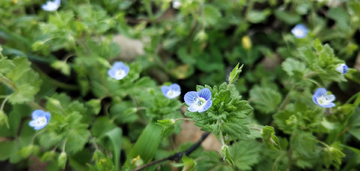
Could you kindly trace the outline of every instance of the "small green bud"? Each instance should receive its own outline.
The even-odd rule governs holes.
[[[50,65],[52,66],[50,67],[54,67],[53,68],[61,71],[61,73],[63,73],[65,75],[69,76],[71,71],[71,69],[69,65],[64,61],[56,61]]]
[[[196,40],[202,42],[206,41],[208,38],[208,36],[204,30],[202,30],[196,34],[195,39]]]
[[[234,162],[230,156],[229,149],[230,148],[226,145],[223,145],[221,149],[221,155],[223,158],[223,160],[227,161],[229,164],[233,166],[234,164]]]
[[[285,123],[288,125],[293,125],[297,123],[297,119],[295,115],[293,115],[289,117],[290,118],[286,120]]]
[[[2,111],[0,111],[0,125],[1,125],[5,124],[9,130],[10,126],[8,120],[8,118],[6,114]]]
[[[28,157],[32,154],[38,151],[39,149],[39,147],[37,146],[35,146],[31,144],[32,145],[26,146],[28,147],[23,147],[19,152],[18,150],[18,154],[20,154],[23,158],[27,158]]]
[[[243,66],[242,64],[239,68],[239,62],[235,67],[230,74],[229,79],[229,84],[233,83],[239,76],[239,75],[242,71]]]
[[[86,103],[86,105],[92,108],[92,112],[96,115],[100,112],[101,108],[101,100],[99,99],[92,99]]]
[[[139,154],[137,157],[132,159],[132,165],[138,167],[144,164],[143,160],[139,157],[141,156]]]
[[[184,162],[184,166],[182,170],[183,171],[192,171],[196,165],[196,164],[192,158],[190,158],[185,155],[183,155],[182,160]]]
[[[59,167],[61,167],[63,170],[65,168],[67,159],[67,154],[64,152],[63,152],[59,155],[58,159],[58,163]]]
[[[56,155],[57,153],[54,151],[49,151],[45,153],[44,153],[42,157],[41,156],[41,161],[45,162],[43,161],[49,161],[53,160],[53,159]]]

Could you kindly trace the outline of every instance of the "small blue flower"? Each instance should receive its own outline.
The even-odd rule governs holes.
[[[191,91],[186,93],[184,97],[184,99],[185,103],[189,106],[188,109],[191,112],[198,112],[200,113],[205,111],[209,109],[212,105],[211,95],[211,91],[207,88],[204,88],[197,92],[193,91]]]
[[[307,36],[308,30],[305,25],[301,24],[297,24],[291,31],[294,35],[296,38],[303,38]]]
[[[129,67],[127,66],[122,62],[116,62],[114,63],[112,68],[108,70],[108,75],[113,78],[117,80],[121,80],[122,79],[126,76],[128,75],[129,71]]]
[[[42,110],[36,110],[32,112],[32,118],[33,120],[29,122],[29,126],[34,127],[35,130],[38,130],[44,128],[48,123],[50,119],[51,115],[51,114]]]
[[[337,66],[336,71],[337,71],[343,75],[347,73],[349,69],[347,65],[345,64],[341,64]]]
[[[180,95],[181,94],[181,90],[179,85],[175,83],[169,86],[162,86],[161,89],[164,95],[165,96],[170,99],[172,99]]]
[[[318,88],[315,92],[313,96],[313,99],[314,103],[322,107],[326,108],[330,108],[336,106],[334,105],[336,104],[332,103],[335,99],[335,96],[333,95],[329,95],[327,94],[327,90],[324,88]]]
[[[173,0],[172,5],[173,8],[175,9],[179,9],[182,5],[181,1],[179,0]]]
[[[52,1],[47,1],[47,3],[42,5],[41,8],[46,11],[54,11],[58,9],[60,5],[61,1],[62,0],[54,0]]]

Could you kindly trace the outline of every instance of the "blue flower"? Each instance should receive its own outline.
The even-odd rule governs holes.
[[[36,110],[32,112],[32,118],[33,120],[29,122],[29,126],[34,127],[35,130],[38,130],[44,128],[48,123],[50,119],[51,115],[51,114],[42,110]]]
[[[129,71],[129,67],[127,66],[122,62],[116,62],[114,63],[112,68],[108,70],[108,75],[113,78],[117,80],[121,80],[122,79],[126,76],[128,75]]]
[[[54,0],[52,1],[47,1],[47,3],[42,5],[41,8],[46,11],[54,11],[58,9],[60,5],[61,1],[62,0]]]
[[[296,38],[303,38],[307,36],[308,30],[305,25],[301,24],[297,24],[291,31],[294,35]]]
[[[185,103],[189,106],[188,109],[191,112],[198,112],[200,113],[205,111],[209,109],[212,105],[211,95],[211,91],[207,88],[204,88],[197,92],[193,91],[191,91],[186,93],[184,97],[184,99]]]
[[[330,108],[336,106],[334,105],[336,104],[332,103],[335,99],[335,96],[333,95],[329,95],[327,94],[327,90],[324,88],[318,88],[315,92],[313,96],[313,99],[314,103],[322,107],[326,108]]]
[[[181,94],[181,90],[179,85],[175,83],[169,86],[162,86],[161,89],[164,95],[165,96],[170,99],[172,99],[180,95]]]
[[[343,74],[343,75],[347,73],[349,69],[347,65],[345,64],[341,64],[337,66],[336,71],[337,71],[342,74]]]

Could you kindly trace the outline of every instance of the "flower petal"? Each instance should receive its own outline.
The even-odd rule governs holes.
[[[175,83],[171,85],[170,84],[169,88],[174,91],[179,92],[181,91],[181,89],[179,85]]]
[[[129,72],[129,69],[131,69],[127,66],[125,66],[121,69],[123,69],[125,73],[125,77]]]
[[[195,102],[196,102],[196,101],[198,97],[198,93],[194,91],[189,91],[191,92],[187,92],[184,97],[184,100],[187,105],[190,106]]]
[[[206,101],[211,100],[211,92],[208,88],[205,88],[201,89],[198,93],[197,91],[198,96],[204,98]]]
[[[117,70],[119,69],[123,69],[125,66],[126,65],[122,62],[116,62],[113,64],[113,68]]]
[[[162,93],[166,96],[167,96],[167,92],[169,91],[169,86],[162,86],[161,89]]]
[[[42,110],[37,109],[39,110],[34,110],[32,113],[32,119],[34,120],[45,115],[45,112]]]
[[[318,105],[325,108],[330,108],[336,106],[334,103],[331,103],[323,105]]]
[[[115,77],[116,73],[116,69],[112,69],[114,68],[110,69],[107,71],[107,72],[110,77],[115,78],[117,77]]]
[[[200,113],[201,113],[209,109],[212,105],[212,100],[208,100],[210,101],[207,101],[205,105],[202,106],[200,110],[197,111]]]
[[[45,116],[47,120],[47,123],[50,121],[51,115],[49,112],[45,112]]]
[[[327,90],[324,88],[318,88],[315,92],[313,96],[313,97],[318,98],[322,96],[323,95],[327,95]]]
[[[189,111],[192,112],[197,112],[201,110],[203,108],[201,106],[194,104],[192,106],[191,104],[188,108]]]

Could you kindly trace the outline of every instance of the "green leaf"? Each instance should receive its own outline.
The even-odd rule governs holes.
[[[86,105],[92,108],[92,110],[93,114],[97,115],[97,113],[98,115],[101,109],[101,100],[99,99],[92,99],[90,100],[87,102],[86,101]]]
[[[316,146],[317,140],[316,142],[316,137],[313,136],[311,132],[305,132],[295,131],[291,137],[290,140],[291,147],[298,153],[305,156],[310,156],[314,154]]]
[[[280,146],[278,138],[275,135],[275,131],[273,127],[269,126],[266,126],[262,128],[261,135],[263,139],[263,142],[264,146],[272,150],[276,151],[280,150]]]
[[[185,155],[183,155],[182,160],[184,162],[184,166],[182,170],[183,171],[193,171],[196,165],[196,164],[193,159],[188,157]]]
[[[314,42],[314,46],[317,52],[321,52],[323,48],[320,40],[319,39],[315,39]]]
[[[15,143],[12,141],[3,141],[5,142],[0,142],[0,152],[1,150],[0,157],[0,161],[3,161],[9,159],[11,155],[13,150],[14,150]]]
[[[0,73],[2,73],[2,74],[10,72],[15,66],[15,64],[10,60],[6,58],[1,58],[0,61]]]
[[[235,143],[231,146],[230,147],[229,152],[230,150],[230,155],[234,161],[235,165],[235,166],[241,170],[251,170],[252,166],[259,162],[260,158],[261,144],[254,140],[249,140],[245,141],[240,141]]]
[[[6,78],[7,76],[10,80],[14,81],[18,80],[21,76],[29,70],[31,64],[30,63],[27,59],[26,57],[16,57],[18,58],[14,58],[13,61],[12,61],[15,66],[12,71],[6,74]]]
[[[121,145],[122,139],[122,130],[119,128],[117,127],[107,132],[103,137],[103,138],[107,137],[110,140],[112,148],[114,153],[113,154],[114,156],[113,161],[115,164],[115,168],[119,168],[120,156]]]
[[[292,58],[287,58],[281,65],[284,71],[286,71],[289,76],[293,76],[294,75],[294,71],[298,71],[299,72],[304,73],[306,69],[306,65],[302,62],[294,59]]]
[[[269,15],[271,14],[271,10],[269,9],[265,9],[261,11],[255,10],[251,10],[247,15],[247,20],[252,23],[260,23],[266,20]]]
[[[266,113],[268,114],[276,111],[282,99],[281,100],[281,95],[278,91],[271,89],[273,88],[255,86],[255,87],[250,90],[250,98],[253,100],[251,101],[254,105],[254,108],[259,110],[264,113]]]
[[[277,8],[274,12],[275,16],[279,19],[290,25],[296,24],[300,22],[301,18],[300,15],[296,14],[294,14],[278,9]]]
[[[311,48],[303,47],[298,49],[300,54],[299,57],[305,61],[308,65],[312,67],[314,64],[314,62],[317,58],[315,53]],[[314,48],[318,49],[322,49],[322,45],[321,48],[319,44],[314,45],[317,46]],[[314,44],[319,42],[315,41]]]
[[[72,130],[67,137],[66,146],[65,145],[66,152],[71,153],[75,153],[83,149],[85,144],[87,143],[90,136],[90,131],[84,128],[76,128]]]
[[[212,26],[218,23],[219,18],[220,20],[221,14],[221,13],[218,8],[215,7],[211,5],[207,4],[206,4],[204,8],[203,15],[204,16],[200,19],[202,20],[208,25],[212,25]]]
[[[145,163],[149,162],[154,156],[159,146],[161,138],[161,135],[162,127],[152,122],[150,122],[143,131],[130,152],[128,161],[129,160],[130,160],[140,155],[141,159],[143,159]]]
[[[28,145],[30,146],[23,147],[20,151],[17,152],[24,158],[28,158],[31,154],[35,153],[40,150],[40,147],[32,145]]]

